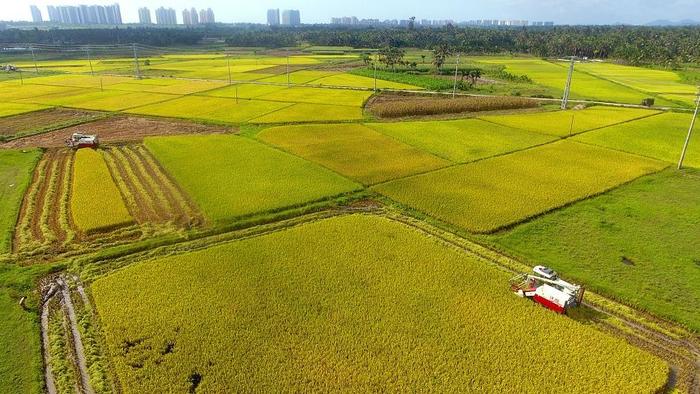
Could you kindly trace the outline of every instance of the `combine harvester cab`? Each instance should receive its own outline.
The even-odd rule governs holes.
[[[557,313],[561,314],[565,314],[569,308],[577,306],[581,304],[585,290],[582,286],[569,283],[559,278],[556,272],[546,267],[541,266],[537,266],[533,268],[534,275],[524,274],[518,275],[510,279],[511,290],[517,295],[521,297],[528,298]]]
[[[99,139],[97,135],[90,135],[78,133],[73,133],[70,138],[67,142],[68,147],[75,149],[86,148],[97,148],[99,145]]]

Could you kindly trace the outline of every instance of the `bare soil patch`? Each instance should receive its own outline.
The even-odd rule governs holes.
[[[65,146],[65,142],[72,133],[98,134],[101,142],[105,143],[134,142],[142,141],[144,137],[162,135],[199,134],[228,133],[234,132],[238,129],[222,126],[207,125],[182,121],[174,121],[120,115],[58,130],[14,140],[0,144],[0,148],[57,147]]]
[[[11,138],[30,134],[34,134],[62,128],[95,120],[106,116],[100,112],[83,111],[59,108],[51,109],[13,116],[0,118],[0,138],[4,137]]]

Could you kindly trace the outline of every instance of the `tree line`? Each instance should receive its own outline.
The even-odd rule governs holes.
[[[687,63],[697,63],[700,59],[700,27],[579,26],[506,28],[484,28],[447,26],[443,28],[356,28],[314,25],[295,28],[272,28],[255,25],[232,26],[219,25],[196,28],[146,28],[74,29],[27,30],[11,29],[0,31],[0,43],[37,43],[58,45],[113,44],[134,43],[157,46],[195,45],[205,38],[225,39],[230,46],[278,48],[305,45],[334,46],[348,46],[356,48],[416,48],[432,50],[439,46],[449,47],[452,52],[468,54],[523,53],[540,57],[583,56],[594,58],[613,58],[633,64],[657,64],[671,66]]]

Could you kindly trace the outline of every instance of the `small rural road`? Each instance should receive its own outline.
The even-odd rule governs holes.
[[[82,387],[85,394],[94,394],[89,381],[89,376],[84,349],[82,342],[80,333],[77,327],[77,320],[74,307],[72,302],[68,285],[63,277],[60,277],[56,282],[60,285],[67,317],[70,325],[77,361]]]

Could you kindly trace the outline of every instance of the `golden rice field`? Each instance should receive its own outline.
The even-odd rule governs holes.
[[[364,184],[373,184],[447,166],[450,162],[430,154],[412,146],[402,143],[362,125],[352,124],[323,124],[311,125],[286,126],[269,128],[258,134],[259,139],[296,155],[324,166]]]
[[[643,175],[659,171],[666,167],[666,163],[620,152],[569,141],[561,141],[542,146],[498,157],[402,179],[375,186],[374,190],[412,208],[468,231],[478,233],[491,232],[554,209],[608,190]]]
[[[70,208],[73,221],[78,228],[85,233],[91,233],[108,230],[131,224],[134,221],[126,207],[119,190],[116,185],[102,156],[98,151],[90,149],[82,149],[76,152],[70,198]]]
[[[438,156],[454,162],[469,162],[554,141],[555,137],[534,132],[530,132],[477,119],[463,119],[461,120],[442,121],[396,122],[368,123],[366,126],[405,143],[412,145]]]
[[[654,392],[665,384],[669,368],[661,360],[597,329],[557,315],[533,303],[514,297],[507,286],[508,274],[477,261],[402,224],[374,216],[352,215],[319,221],[271,234],[137,263],[96,280],[91,287],[115,370],[124,393],[198,390],[205,392],[269,391],[408,391],[417,388],[439,392],[476,391],[511,393],[569,390],[579,392]]]
[[[487,116],[479,117],[484,120],[495,123],[524,130],[563,137],[615,124],[627,122],[636,119],[655,115],[661,113],[657,111],[642,109],[596,106],[581,110],[556,111],[527,114]]]

